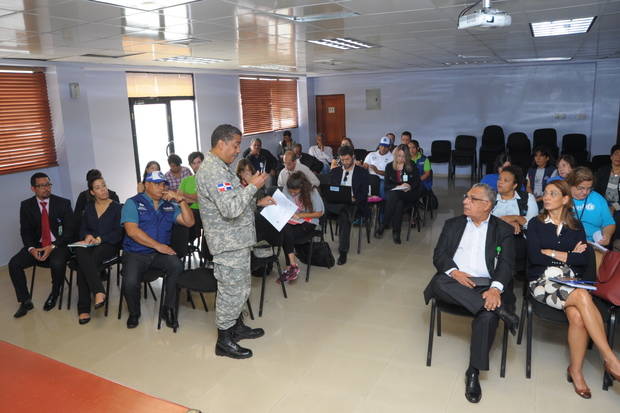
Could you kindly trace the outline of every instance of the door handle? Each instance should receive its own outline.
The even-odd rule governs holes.
[[[166,146],[165,153],[166,151],[166,156],[170,156],[171,154],[171,150],[173,143],[171,140]]]

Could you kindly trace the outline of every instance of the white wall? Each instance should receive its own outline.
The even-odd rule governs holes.
[[[591,150],[593,154],[608,154],[611,146],[616,140],[618,124],[618,118],[620,111],[620,60],[600,62],[596,64],[595,98],[593,107],[592,136]]]

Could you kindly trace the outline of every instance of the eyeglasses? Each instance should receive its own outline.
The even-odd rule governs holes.
[[[473,201],[486,202],[490,202],[489,200],[477,198],[469,195],[470,194],[464,194],[463,196],[463,200],[468,199],[473,202]]]
[[[52,187],[53,184],[51,183],[47,183],[43,184],[38,184],[34,186],[37,188],[48,188]]]
[[[592,186],[588,187],[578,186],[576,188],[577,191],[582,192],[590,192],[592,190]]]
[[[343,182],[347,182],[348,177],[350,172],[349,171],[345,171],[345,176],[344,174]]]

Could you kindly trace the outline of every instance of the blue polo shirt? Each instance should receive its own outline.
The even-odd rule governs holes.
[[[603,196],[592,190],[586,199],[582,200],[577,200],[573,198],[575,213],[576,218],[581,221],[585,229],[587,241],[593,241],[593,234],[596,232],[609,225],[616,225],[608,206],[607,202]]]
[[[137,207],[132,198],[127,199],[122,209],[121,216],[121,225],[128,222],[139,224],[139,216],[138,212]],[[174,219],[176,219],[181,212],[179,207],[177,203],[171,203],[175,209],[174,214]],[[150,202],[151,206],[154,206],[153,201],[147,194],[145,191],[143,194],[147,201]],[[160,199],[159,209],[163,203]],[[158,209],[157,213],[160,213],[160,210]]]

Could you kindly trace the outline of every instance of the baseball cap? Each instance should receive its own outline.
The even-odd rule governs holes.
[[[160,183],[166,181],[164,174],[160,171],[154,171],[152,172],[146,176],[145,181],[146,182]]]
[[[391,140],[387,137],[385,136],[381,138],[379,144],[381,146],[388,146],[388,148],[391,144]]]

